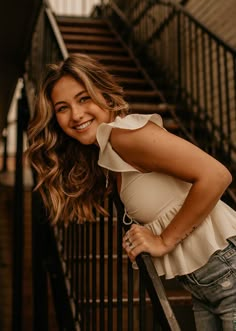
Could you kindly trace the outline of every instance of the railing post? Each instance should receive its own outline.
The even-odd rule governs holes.
[[[25,125],[25,121],[27,109],[27,105],[25,96],[22,91],[22,97],[18,100],[17,119],[17,136],[16,147],[17,145],[16,154],[15,180],[14,191],[14,209],[13,232],[13,271],[12,275],[13,287],[13,296],[12,300],[13,304],[12,311],[12,331],[22,331],[22,310],[23,288],[23,259],[24,237],[24,198],[23,175],[23,166],[22,162],[23,152],[23,134]]]
[[[182,70],[181,51],[182,47],[181,42],[181,35],[182,37],[181,30],[181,13],[182,12],[178,11],[177,16],[177,43],[178,50],[177,48],[178,54],[178,64],[177,62],[178,68],[177,67],[178,75],[177,80],[178,92],[178,99],[179,101],[182,96]]]
[[[45,226],[46,218],[40,197],[38,192],[33,192],[32,197],[32,273],[33,295],[33,331],[42,331],[40,330],[48,331],[48,301],[47,278],[47,274],[46,265],[44,259],[47,241],[45,239],[44,230]]]
[[[7,137],[8,133],[7,128],[4,128],[2,136],[3,144],[3,162],[1,172],[6,172],[7,170],[7,155],[8,157],[7,148]]]

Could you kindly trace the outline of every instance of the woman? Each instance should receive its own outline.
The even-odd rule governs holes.
[[[37,188],[41,193],[53,223],[63,220],[66,224],[71,220],[93,220],[93,207],[105,215],[106,211],[97,202],[116,185],[128,216],[142,224],[134,224],[124,237],[123,245],[132,262],[141,251],[150,252],[159,274],[168,278],[177,277],[180,281],[192,294],[197,330],[235,330],[236,318],[236,212],[219,199],[232,180],[230,173],[222,164],[192,144],[166,131],[163,126],[161,117],[157,114],[149,115],[128,114],[128,106],[124,100],[122,90],[102,66],[93,59],[85,55],[77,54],[58,64],[49,65],[39,91],[34,115],[29,128],[30,145],[28,155],[37,175]]]

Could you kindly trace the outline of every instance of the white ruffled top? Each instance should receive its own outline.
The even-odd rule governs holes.
[[[140,128],[150,121],[163,128],[162,118],[156,114],[149,115],[133,114],[122,118],[117,116],[114,122],[110,123],[103,123],[98,127],[97,134],[97,140],[100,147],[100,151],[98,163],[101,167],[117,172],[121,172],[121,187],[120,196],[128,215],[150,229],[156,234],[161,234],[181,207],[189,191],[191,184],[165,174],[156,172],[142,173],[127,163],[113,150],[109,140],[112,128],[119,128],[131,130]],[[182,242],[171,252],[160,258],[153,258],[154,263],[159,275],[164,275],[167,279],[175,277],[177,275],[184,275],[192,272],[205,264],[214,252],[227,246],[227,238],[231,237],[236,235],[236,212],[226,204],[220,200],[209,215],[202,224],[198,227]]]

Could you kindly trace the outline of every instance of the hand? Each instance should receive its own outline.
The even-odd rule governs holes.
[[[170,251],[175,247],[168,247],[164,242],[161,237],[161,236],[153,234],[153,232],[147,228],[141,225],[133,224],[130,230],[126,232],[125,236],[123,238],[123,242],[122,246],[126,251],[131,261],[134,262],[137,255],[138,255],[142,252],[148,252],[151,256],[156,257],[161,257]]]

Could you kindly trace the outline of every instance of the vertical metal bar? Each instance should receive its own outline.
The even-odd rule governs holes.
[[[4,128],[2,135],[3,143],[3,149],[4,147],[3,154],[3,162],[1,172],[6,172],[7,170],[7,160],[8,156],[7,149],[7,144],[8,132],[7,128]]]
[[[63,260],[65,257],[65,247],[66,235],[66,231],[65,227],[62,227],[62,242],[61,247],[63,256]]]
[[[207,93],[207,82],[206,65],[206,51],[205,38],[205,34],[201,29],[201,45],[202,57],[202,61],[203,79],[203,87],[204,85],[203,92],[203,104],[205,113],[204,118],[205,116],[205,120],[208,116],[207,115],[208,113],[207,108],[208,110]]]
[[[60,331],[67,330],[75,331],[75,325],[74,318],[71,307],[70,300],[65,280],[64,270],[63,270],[61,262],[61,257],[59,252],[55,234],[54,228],[52,228],[48,222],[44,222],[46,223],[45,230],[47,238],[48,245],[47,256],[47,266],[54,303],[55,311],[59,329]]]
[[[85,224],[85,280],[86,278],[85,286],[85,290],[86,294],[85,298],[86,302],[86,314],[85,312],[86,318],[86,331],[89,331],[91,323],[90,322],[90,254],[89,250],[90,246],[90,224],[91,223],[87,222]]]
[[[95,331],[96,331],[97,327],[97,321],[96,317],[97,305],[96,301],[97,297],[97,277],[96,279],[97,271],[97,256],[96,252],[97,238],[97,224],[95,221],[92,225],[92,270],[92,330]]]
[[[133,331],[134,329],[134,287],[133,289],[134,284],[133,269],[130,260],[128,260],[127,272],[128,274],[128,331]]]
[[[233,73],[234,89],[234,109],[236,109],[236,57],[232,55],[233,59],[233,69],[234,69]],[[236,123],[236,113],[234,110],[234,120]]]
[[[139,330],[142,331],[145,329],[146,323],[146,301],[145,292],[145,288],[144,283],[145,285],[145,280],[142,274],[143,273],[140,273],[139,286],[139,301],[140,299],[139,309],[140,325]]]
[[[123,310],[122,295],[122,291],[123,285],[122,287],[123,281],[123,267],[122,262],[123,264],[122,257],[122,215],[121,218],[118,218],[117,225],[117,331],[123,331],[122,325],[123,319]]]
[[[213,50],[212,39],[208,37],[209,56],[209,67],[210,73],[209,77],[210,81],[210,87],[209,91],[210,95],[210,106],[211,120],[210,122],[212,127],[211,131],[212,133],[212,137],[214,140],[215,132],[215,122],[214,103],[214,83],[213,64]],[[214,155],[215,155],[215,144],[214,146],[212,142],[211,149],[211,154]]]
[[[195,102],[197,103],[198,107],[199,115],[201,119],[201,107],[199,107],[200,105],[200,87],[199,62],[199,43],[198,31],[199,31],[197,26],[195,23],[194,28],[194,32],[195,50],[195,85],[196,95]]]
[[[189,54],[188,52],[189,58],[189,71],[190,89],[190,105],[188,105],[192,111],[193,112],[194,91],[193,71],[193,58],[192,43],[193,45],[192,38],[192,25],[190,19],[188,18],[189,44]],[[193,120],[192,119],[190,123],[189,123],[192,136],[194,137],[195,135],[194,128],[195,130],[195,125]]]
[[[79,306],[79,276],[80,278],[79,271],[79,228],[78,224],[75,224],[75,230],[74,228],[75,234],[75,320],[79,322],[79,313],[80,315]]]
[[[85,282],[84,271],[84,261],[85,263],[84,254],[84,236],[85,228],[84,224],[80,224],[80,309],[81,315],[80,326],[82,331],[84,330],[85,320],[84,303],[85,305],[84,292],[84,286]]]
[[[105,314],[104,297],[104,282],[105,284],[104,275],[104,216],[102,215],[101,214],[99,218],[100,220],[100,253],[99,251],[100,257],[100,319],[99,323],[100,327],[100,330],[104,330],[105,328],[105,319],[104,312]]]
[[[224,126],[223,119],[223,115],[222,96],[222,85],[221,74],[221,70],[220,51],[220,47],[218,43],[216,48],[217,52],[217,72],[218,90],[218,94],[219,106],[218,104],[219,110],[219,125],[220,145],[220,151],[222,152],[224,151],[223,140],[223,134]]]
[[[206,55],[205,38],[205,34],[201,29],[200,33],[201,41],[201,45],[202,65],[202,77],[203,83],[202,81],[203,87],[203,111],[202,118],[205,124],[206,128],[206,130],[204,127],[203,134],[205,135],[206,139],[202,139],[204,144],[203,146],[206,151],[211,152],[210,149],[212,143],[212,139],[207,139],[209,128],[208,111],[208,103],[207,82],[206,65]]]
[[[69,269],[70,253],[70,244],[71,246],[70,239],[70,227],[68,227],[66,233],[66,243],[65,248],[66,258],[65,263],[66,267],[65,274],[68,278],[69,277],[70,269]]]
[[[105,17],[105,7],[104,0],[100,0],[100,6],[102,14],[102,17]]]
[[[70,258],[70,296],[73,297],[74,297],[74,284],[75,280],[74,273],[75,267],[74,265],[75,261],[74,257],[75,243],[75,224],[73,223],[74,224],[70,224],[71,233],[70,234],[70,240],[71,244],[70,249],[71,247]]]
[[[191,98],[193,101],[194,97],[194,90],[193,73],[193,53],[192,51],[189,52],[189,64],[190,80],[190,92]],[[192,36],[192,25],[190,19],[189,22],[189,44],[190,50],[191,50],[192,50],[193,45]],[[192,102],[191,103],[192,105]]]
[[[224,64],[224,69],[225,85],[224,83],[225,89],[225,93],[226,111],[226,127],[227,131],[226,134],[227,140],[226,142],[227,146],[225,146],[225,150],[227,151],[227,162],[230,162],[231,160],[231,146],[230,142],[231,134],[231,122],[230,103],[229,90],[228,71],[228,65],[227,56],[227,52],[224,48],[223,52]]]
[[[182,69],[183,71],[182,64],[182,58],[181,60],[182,52],[182,46],[181,41],[182,37],[181,28],[181,14],[179,10],[177,13],[177,49],[178,55],[177,53],[178,69],[178,76],[177,80],[178,92],[178,100],[180,100],[182,95]]]
[[[108,325],[108,330],[112,330],[113,326],[113,243],[114,245],[113,238],[113,202],[111,198],[112,197],[109,197],[108,204],[109,217],[108,218],[108,320],[107,327]]]
[[[183,17],[182,22],[182,30],[183,28],[182,36],[182,52],[181,57],[183,65],[182,66],[182,78],[181,80],[182,82],[181,99],[186,98],[187,96],[186,92],[187,88],[187,68],[186,50],[187,46],[186,35],[186,21],[185,17]]]
[[[42,201],[38,192],[33,192],[32,195],[32,275],[33,297],[33,331],[41,331],[43,330],[48,331],[48,300],[47,277],[47,271],[45,267],[45,253],[47,242],[44,234],[45,232],[45,221],[46,217],[45,212]]]
[[[14,191],[14,212],[13,235],[13,280],[13,296],[12,300],[13,304],[12,309],[12,331],[22,331],[22,317],[23,281],[23,258],[24,250],[23,252],[24,244],[24,198],[23,175],[23,166],[22,162],[23,152],[23,140],[24,122],[24,118],[27,106],[26,99],[23,95],[18,101],[17,118],[17,139],[16,143],[17,147],[16,154],[15,180]],[[22,90],[22,95],[25,92]]]

